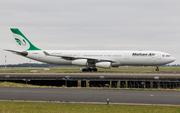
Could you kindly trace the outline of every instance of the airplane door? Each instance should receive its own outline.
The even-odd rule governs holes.
[[[124,59],[125,58],[127,61],[129,58],[129,53],[127,52],[126,51]]]
[[[39,52],[38,54],[38,58],[42,58],[43,56],[43,54]]]
[[[157,53],[157,60],[161,60],[161,54],[159,53]]]
[[[156,59],[157,61],[156,55],[155,55],[151,57],[152,59],[152,64],[156,64]]]

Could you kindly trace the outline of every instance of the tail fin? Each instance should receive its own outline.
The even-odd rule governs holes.
[[[36,47],[22,34],[18,28],[10,28],[10,29],[12,32],[15,39],[16,43],[18,47],[18,49],[25,50],[42,50]]]

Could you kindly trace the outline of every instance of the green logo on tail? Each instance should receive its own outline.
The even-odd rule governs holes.
[[[26,45],[26,41],[23,39],[23,42],[19,39],[18,38],[15,38],[16,41],[19,45],[24,45],[25,46]],[[23,42],[25,42],[23,43]]]
[[[18,28],[11,28],[9,29],[13,32],[12,33],[17,35],[17,38],[16,36],[14,37],[17,43],[22,47],[22,45],[24,49],[29,50],[42,50],[40,49],[35,46],[22,34]],[[21,38],[18,38],[19,37]]]

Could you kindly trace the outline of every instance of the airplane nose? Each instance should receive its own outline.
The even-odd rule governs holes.
[[[174,59],[176,58],[172,57],[172,62],[176,60]]]

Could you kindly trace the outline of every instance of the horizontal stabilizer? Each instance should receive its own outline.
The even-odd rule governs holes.
[[[28,55],[28,52],[27,51],[23,51],[15,50],[3,49],[6,51],[8,51],[19,55],[26,56]]]

